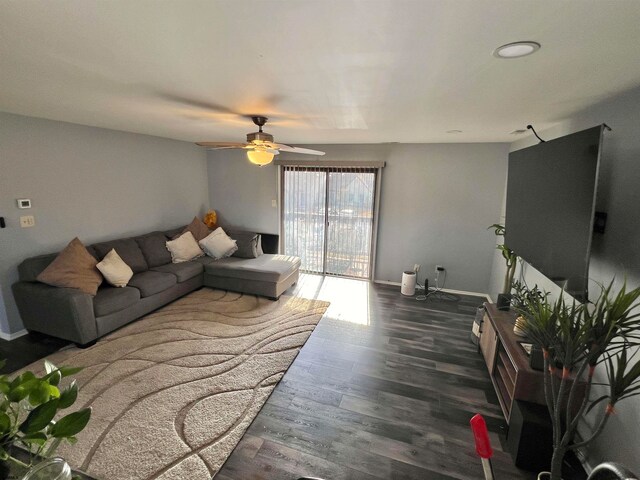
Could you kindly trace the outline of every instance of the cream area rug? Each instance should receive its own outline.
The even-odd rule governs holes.
[[[208,480],[219,470],[300,350],[330,304],[324,302],[283,296],[277,301],[203,288],[107,336],[88,349],[69,348],[47,357],[53,364],[86,367],[76,377],[80,386],[79,397],[74,407],[93,406],[92,418],[74,446],[64,445],[57,451],[73,466],[101,480],[153,479]],[[28,368],[42,371],[41,360]]]

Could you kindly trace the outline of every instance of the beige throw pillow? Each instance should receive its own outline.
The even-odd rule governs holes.
[[[176,239],[166,242],[166,245],[171,254],[173,263],[181,263],[203,256],[204,252],[200,248],[193,235],[189,230]]]
[[[225,258],[230,256],[238,250],[238,247],[236,241],[229,237],[223,229],[220,226],[204,239],[199,242],[199,244],[206,253],[206,254],[215,259]]]
[[[108,283],[115,287],[125,287],[133,275],[133,271],[122,259],[118,254],[115,249],[111,249],[100,262],[96,265]]]
[[[96,269],[97,261],[87,250],[80,240],[76,237],[62,250],[49,266],[48,266],[35,278],[40,282],[57,287],[75,288],[91,295],[95,295],[99,286],[102,282],[103,278],[99,271]]]

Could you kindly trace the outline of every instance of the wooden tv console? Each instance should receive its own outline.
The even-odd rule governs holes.
[[[494,303],[484,303],[485,311],[480,342],[480,348],[484,357],[494,387],[507,422],[509,422],[514,400],[521,400],[545,405],[544,392],[544,381],[543,372],[532,369],[529,365],[529,357],[519,342],[527,340],[514,334],[513,330],[516,314],[512,311],[500,311]]]

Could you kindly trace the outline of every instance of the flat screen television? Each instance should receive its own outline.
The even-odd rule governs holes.
[[[528,263],[580,301],[587,301],[588,292],[589,262],[595,210],[595,202],[601,147],[604,125],[602,125],[509,153],[507,191],[505,244]]]

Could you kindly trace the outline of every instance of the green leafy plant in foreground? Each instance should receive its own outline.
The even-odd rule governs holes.
[[[78,394],[78,385],[74,379],[65,388],[61,388],[62,379],[78,373],[82,368],[58,367],[45,359],[45,375],[39,377],[30,371],[25,371],[12,379],[7,375],[0,375],[0,462],[12,462],[26,468],[42,457],[51,457],[63,440],[72,444],[76,442],[76,435],[85,428],[91,416],[91,408],[86,408],[67,414],[57,420],[53,420],[61,410],[69,409],[76,401]],[[27,464],[12,456],[13,446],[22,447],[31,453],[31,461]],[[0,371],[3,367],[5,362],[3,359],[0,363]]]
[[[551,480],[560,480],[562,463],[565,453],[587,445],[600,434],[615,411],[616,404],[626,398],[640,395],[640,359],[633,357],[640,346],[640,288],[628,291],[625,283],[618,292],[613,293],[613,281],[606,287],[602,287],[599,297],[591,304],[567,303],[562,296],[556,301],[549,300],[548,294],[540,292],[535,288],[528,292],[521,284],[517,290],[518,300],[516,310],[526,318],[525,330],[530,340],[543,351],[545,369],[544,392],[553,427],[553,454],[551,468]],[[600,363],[606,369],[607,380],[602,385],[607,391],[596,398],[591,397],[595,370]],[[592,431],[579,441],[575,441],[579,422],[591,412],[595,421]]]

